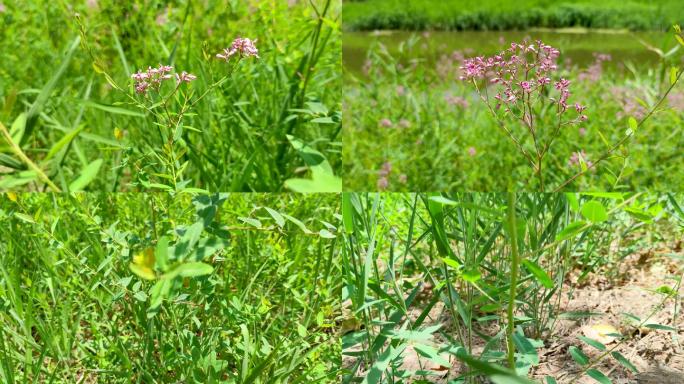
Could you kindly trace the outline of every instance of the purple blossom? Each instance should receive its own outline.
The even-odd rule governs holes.
[[[241,57],[254,57],[259,58],[258,51],[255,45],[257,40],[252,41],[251,39],[238,37],[233,42],[229,48],[225,48],[222,53],[217,54],[216,57],[224,60],[229,61],[231,57],[237,54]]]
[[[387,189],[389,185],[389,181],[387,177],[379,177],[377,181],[377,186],[378,190],[385,190]]]
[[[396,92],[398,96],[403,96],[405,93],[405,87],[402,85],[398,85],[396,88]]]
[[[387,118],[384,118],[379,121],[379,125],[383,127],[388,128],[393,126],[393,124],[391,120]]]
[[[582,127],[580,127],[579,130],[579,135],[581,136],[585,136],[587,132],[586,128]]]
[[[6,11],[6,5],[5,7],[4,3],[0,2],[0,13],[5,13]]]
[[[188,83],[196,79],[196,76],[191,74],[184,71],[180,74],[180,75],[176,73],[176,80],[177,84],[179,84],[183,82],[187,82]]]
[[[449,105],[461,107],[465,109],[469,107],[469,103],[468,102],[464,97],[452,95],[451,93],[447,93],[446,95],[445,93],[445,100]]]
[[[573,152],[571,156],[568,161],[568,165],[572,167],[578,166],[583,162],[586,164],[587,168],[593,169],[593,162],[587,159],[587,156],[584,150],[579,151],[581,152]]]
[[[474,157],[477,153],[476,148],[471,146],[467,149],[468,153],[469,156]]]
[[[519,83],[524,92],[530,93],[531,91],[531,86],[529,81],[523,81]]]

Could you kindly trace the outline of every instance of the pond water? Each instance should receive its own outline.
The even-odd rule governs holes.
[[[594,53],[606,53],[612,56],[612,64],[606,68],[616,68],[625,62],[631,62],[637,66],[655,64],[659,59],[658,54],[647,48],[645,44],[666,51],[675,46],[676,42],[671,34],[660,32],[633,32],[573,30],[545,30],[511,31],[469,31],[449,32],[442,31],[420,32],[391,31],[371,32],[345,32],[343,36],[343,61],[346,70],[356,73],[360,72],[366,57],[367,52],[374,42],[382,42],[392,53],[397,52],[401,43],[413,38],[419,38],[414,48],[418,50],[418,55],[432,63],[444,54],[449,54],[455,51],[464,51],[467,56],[487,55],[498,53],[512,42],[519,42],[526,38],[533,40],[541,39],[545,43],[558,48],[562,53],[561,61],[569,57],[574,65],[587,66],[594,61]]]

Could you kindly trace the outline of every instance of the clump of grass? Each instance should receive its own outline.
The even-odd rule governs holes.
[[[609,233],[630,233],[630,238],[619,240],[620,246],[630,249],[651,249],[660,245],[666,248],[680,237],[681,195],[601,193],[561,194],[522,193],[396,194],[344,194],[342,207],[345,236],[343,252],[343,312],[347,326],[342,338],[345,375],[342,382],[388,383],[401,379],[427,382],[438,378],[474,383],[486,376],[496,382],[529,383],[534,368],[541,363],[537,350],[554,340],[560,319],[570,316],[577,319],[602,314],[562,313],[561,297],[572,294],[577,287],[576,276],[581,280],[595,273],[603,274],[619,268],[622,261],[610,252],[616,241]],[[662,323],[654,322],[654,316],[663,314],[666,303],[678,310],[679,292],[684,272],[681,265],[666,276],[669,284],[652,288],[657,298],[644,316],[624,315],[637,321],[620,335],[612,335],[620,340],[616,345],[608,346],[585,337],[578,340],[602,352],[590,359],[576,346],[569,347],[569,356],[580,365],[569,380],[577,381],[585,375],[596,378],[611,375],[598,369],[600,362],[626,368],[633,376],[637,370],[621,352],[625,342],[634,342],[631,332],[647,324],[650,329],[666,332],[680,332],[677,316],[660,316]],[[553,383],[559,378],[548,376],[544,382]]]
[[[333,329],[339,313],[340,283],[336,231],[339,200],[333,195],[223,195],[117,194],[97,193],[62,195],[58,194],[9,194],[0,196],[0,323],[0,381],[5,382],[169,382],[202,382],[223,381],[245,383],[296,382],[334,382],[339,365],[339,349]]]

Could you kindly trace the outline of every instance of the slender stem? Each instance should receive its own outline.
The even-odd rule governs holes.
[[[5,126],[0,122],[0,130],[5,139],[8,143],[15,154],[30,168],[35,171],[38,177],[50,187],[52,191],[57,192],[62,192],[37,165],[32,161],[28,157],[22,150],[13,140],[9,132]]]
[[[511,263],[510,280],[511,278],[507,316],[507,323],[508,358],[509,367],[514,370],[515,368],[515,347],[513,339],[514,323],[514,316],[519,260],[517,241],[516,216],[515,209],[516,196],[515,192],[508,192],[507,196],[508,204],[507,211],[511,253]]]

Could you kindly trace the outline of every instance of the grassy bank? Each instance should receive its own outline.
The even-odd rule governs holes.
[[[610,0],[604,1],[578,0],[574,1],[524,0],[514,2],[497,0],[464,0],[460,1],[426,0],[362,0],[360,1],[346,1],[343,8],[345,29],[351,30],[399,29],[408,30],[508,30],[535,27],[555,28],[576,27],[601,28],[621,28],[633,30],[667,30],[671,24],[684,22],[684,2],[672,0],[649,1],[645,0]]]

